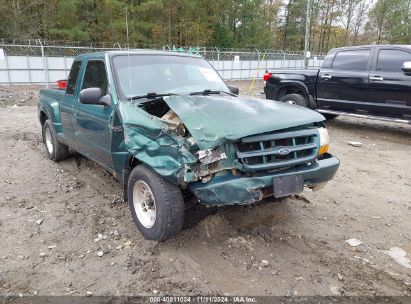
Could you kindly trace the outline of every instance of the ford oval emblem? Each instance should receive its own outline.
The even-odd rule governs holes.
[[[286,148],[282,148],[277,152],[281,155],[286,155],[290,153],[291,152],[290,149]]]

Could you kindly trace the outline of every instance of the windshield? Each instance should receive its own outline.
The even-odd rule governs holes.
[[[158,94],[165,93],[188,94],[191,92],[207,90],[230,91],[218,74],[207,61],[201,58],[171,55],[139,55],[131,54],[130,56],[126,55],[119,55],[112,58],[115,75],[119,89],[122,98],[128,98],[154,92]]]

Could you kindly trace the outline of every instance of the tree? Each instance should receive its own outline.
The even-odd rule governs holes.
[[[282,49],[293,49],[302,50],[304,47],[305,21],[306,17],[306,12],[307,0],[299,1],[294,0],[290,0],[286,6],[286,10],[285,21],[284,25],[282,29],[283,34],[283,38]]]
[[[127,40],[125,17],[127,7],[129,26],[129,39],[131,46],[136,47],[145,45],[198,46],[265,48],[280,48],[290,50],[302,50],[304,45],[305,24],[307,0],[0,0],[0,37],[9,38],[37,38],[59,40],[99,42],[118,42],[123,43]],[[326,52],[333,47],[370,43],[411,43],[411,0],[312,0],[309,49],[315,52]]]
[[[54,26],[49,30],[48,35],[50,39],[59,40],[69,40],[73,41],[78,40],[89,40],[90,36],[89,32],[83,30],[82,24],[78,14],[77,4],[77,0],[67,0],[65,1],[59,1],[56,7],[52,18],[51,19]]]
[[[377,34],[377,44],[381,43],[384,35],[384,31],[387,29],[389,16],[391,14],[390,10],[391,2],[397,0],[378,0],[370,12],[369,16],[371,23],[372,24],[376,26]]]

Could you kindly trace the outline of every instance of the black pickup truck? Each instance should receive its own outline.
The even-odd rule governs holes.
[[[264,90],[267,99],[278,100],[316,109],[328,118],[344,115],[399,122],[411,123],[411,45],[374,45],[372,46],[362,46],[338,48],[330,50],[326,57],[320,70],[278,70],[268,71],[264,74],[265,86]]]

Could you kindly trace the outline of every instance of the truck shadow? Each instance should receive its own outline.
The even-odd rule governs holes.
[[[205,220],[209,216],[217,214],[225,218],[226,222],[236,230],[248,230],[257,226],[264,225],[268,225],[273,222],[282,221],[289,219],[290,215],[284,202],[287,201],[287,197],[283,199],[267,199],[248,205],[233,205],[217,207],[210,207],[200,204],[193,205],[186,209],[185,214],[185,220],[183,229],[190,229],[198,225],[201,221]]]
[[[194,206],[193,206],[185,210],[185,214],[184,221],[183,230],[188,229],[190,229],[196,226],[203,220],[209,216],[214,214],[218,211],[218,207],[207,207],[203,205],[199,204]]]
[[[183,230],[190,229],[194,227],[204,219],[210,215],[217,213],[217,207],[208,207],[198,202],[198,201],[191,192],[187,191],[183,191],[183,195],[185,207]]]
[[[390,136],[401,137],[409,140],[411,133],[411,125],[406,124],[402,123],[396,123],[381,121],[362,119],[358,119],[347,117],[342,117],[342,116],[332,120],[326,121],[326,126],[332,130],[333,127],[343,130],[353,132],[367,132],[368,135],[375,135],[380,137],[386,136]]]
[[[235,230],[239,231],[248,230],[254,227],[264,225],[268,225],[273,222],[289,220],[290,214],[286,209],[287,204],[282,204],[288,199],[276,199],[270,198],[248,205],[234,205],[215,207],[210,207],[200,203],[190,192],[183,191],[184,202],[186,207],[183,228],[185,230],[194,228],[210,216],[216,215],[224,219],[225,222]],[[89,185],[96,191],[109,200],[113,201],[118,197],[122,197],[122,189],[120,184],[111,174],[98,164],[88,159],[75,151],[71,151],[69,159],[59,163],[60,167],[85,185]]]

